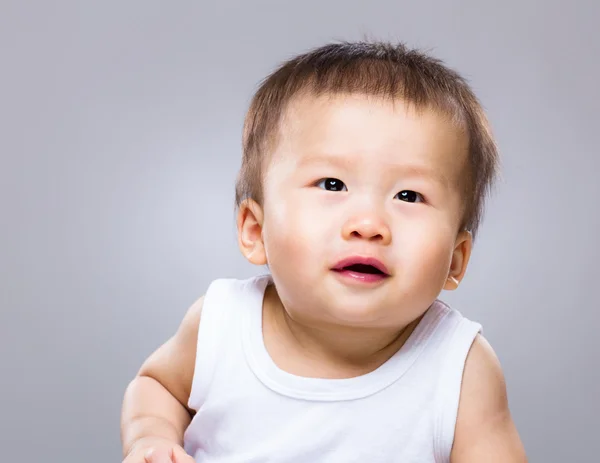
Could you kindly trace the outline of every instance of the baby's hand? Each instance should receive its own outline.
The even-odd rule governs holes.
[[[130,452],[122,463],[195,463],[195,460],[185,452],[183,448],[165,439],[153,438],[151,439],[144,439],[133,446]]]

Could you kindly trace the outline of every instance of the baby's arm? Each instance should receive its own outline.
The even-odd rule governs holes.
[[[498,360],[490,345],[482,336],[478,335],[473,344],[466,361],[461,390],[461,395],[456,426],[454,443],[451,455],[451,463],[478,463],[482,462],[495,463],[526,463],[527,460],[523,446],[509,411],[506,387],[502,370]]]
[[[137,375],[128,386],[124,396],[121,419],[121,435],[124,455],[127,463],[145,462],[145,455],[153,448],[156,456],[148,461],[159,461],[165,454],[178,463],[188,461],[193,462],[192,458],[186,456],[182,449],[184,432],[191,420],[192,412],[187,406],[191,388],[195,362],[197,337],[203,298],[200,298],[188,311],[174,336],[156,350],[143,364]]]

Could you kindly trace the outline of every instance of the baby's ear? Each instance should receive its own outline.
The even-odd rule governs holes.
[[[252,264],[259,265],[264,265],[267,263],[266,254],[262,237],[263,215],[263,211],[260,205],[255,201],[251,199],[246,199],[240,205],[237,218],[238,244],[242,253]]]
[[[446,290],[453,290],[457,289],[466,272],[472,249],[472,234],[468,231],[464,230],[459,233],[456,240],[448,275],[444,288]]]

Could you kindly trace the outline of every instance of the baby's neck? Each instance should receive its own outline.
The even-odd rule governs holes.
[[[276,365],[284,371],[298,376],[328,378],[348,378],[366,374],[378,368],[397,352],[404,344],[420,320],[416,320],[407,326],[396,329],[381,329],[350,327],[333,325],[325,326],[313,326],[291,318],[281,304],[274,290],[268,289],[266,294],[263,317],[263,334],[266,348]]]

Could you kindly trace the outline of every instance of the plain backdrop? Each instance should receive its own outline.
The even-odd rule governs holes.
[[[241,125],[247,105],[260,80],[285,58],[329,41],[367,38],[397,40],[433,53],[468,78],[489,113],[503,158],[503,178],[492,198],[465,282],[457,292],[441,296],[469,317],[481,322],[505,369],[512,411],[531,462],[597,462],[600,334],[597,295],[600,273],[599,137],[600,77],[599,1],[392,1],[376,0],[230,1],[0,1],[0,460],[7,462],[120,462],[119,416],[123,391],[146,356],[174,333],[185,311],[215,277],[247,277],[265,271],[245,263],[235,244],[233,184],[239,166]]]

